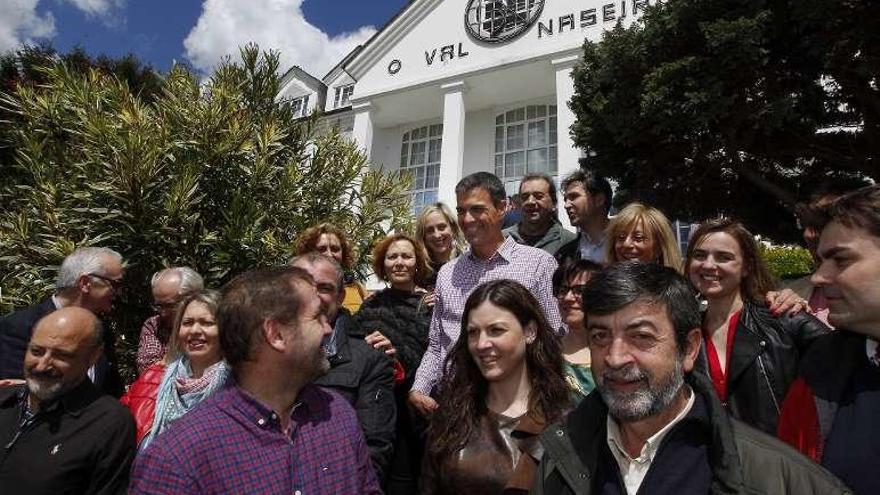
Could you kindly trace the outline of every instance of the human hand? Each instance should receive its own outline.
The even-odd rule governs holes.
[[[25,383],[25,380],[21,379],[3,379],[1,380],[0,381],[0,387],[4,387],[11,386],[20,385]]]
[[[766,303],[769,309],[775,317],[787,312],[790,317],[803,311],[811,312],[811,309],[807,301],[802,298],[790,289],[784,289],[780,291],[771,291],[766,294]]]
[[[429,396],[417,391],[412,391],[409,393],[408,400],[409,404],[420,414],[424,416],[430,416],[433,411],[438,408],[437,402]]]
[[[394,357],[397,351],[392,342],[379,331],[375,331],[365,337],[365,341],[374,348],[383,352],[390,357]]]

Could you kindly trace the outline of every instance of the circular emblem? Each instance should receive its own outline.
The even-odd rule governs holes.
[[[542,11],[544,4],[544,0],[470,0],[465,10],[465,27],[470,36],[479,41],[491,43],[499,43],[509,41],[518,37],[536,22]]]

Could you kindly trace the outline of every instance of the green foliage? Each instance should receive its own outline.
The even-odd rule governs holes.
[[[575,92],[571,104],[577,119],[572,131],[577,144],[592,151],[586,165],[618,181],[621,202],[637,199],[650,202],[679,219],[698,220],[724,214],[740,218],[755,231],[782,240],[793,240],[797,234],[793,214],[794,205],[822,188],[835,189],[861,185],[867,178],[880,179],[880,89],[875,85],[880,72],[880,30],[876,29],[880,4],[866,0],[835,2],[830,0],[784,1],[748,0],[670,0],[649,8],[640,22],[608,31],[600,43],[585,42],[583,59],[574,72]]]
[[[815,268],[812,258],[808,250],[802,247],[798,246],[785,245],[781,246],[769,246],[762,243],[759,245],[761,256],[775,279],[792,279],[801,277],[812,273]]]
[[[209,286],[217,287],[245,269],[283,264],[293,255],[293,240],[303,229],[324,220],[344,228],[360,248],[358,262],[364,265],[370,244],[388,230],[409,226],[408,179],[399,174],[370,169],[356,144],[334,132],[316,133],[316,119],[296,119],[289,104],[275,101],[279,85],[277,53],[261,54],[255,45],[242,49],[242,63],[224,62],[204,84],[182,66],[171,69],[154,100],[146,103],[118,79],[93,69],[83,74],[60,62],[41,70],[46,82],[39,87],[19,85],[13,93],[0,96],[0,108],[16,116],[16,125],[3,124],[15,151],[15,161],[2,167],[15,169],[19,180],[0,188],[0,258],[3,313],[46,296],[60,261],[78,246],[99,245],[120,250],[127,262],[127,293],[118,301],[112,322],[123,339],[121,353],[130,358],[142,320],[149,314],[149,277],[154,271],[168,265],[190,265],[205,276]]]

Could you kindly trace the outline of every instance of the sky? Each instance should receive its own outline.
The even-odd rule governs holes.
[[[175,61],[186,63],[203,74],[209,74],[214,66],[226,55],[238,56],[238,46],[253,41],[265,49],[272,48],[280,50],[282,71],[296,64],[319,79],[356,46],[365,42],[409,1],[407,0],[0,0],[0,53],[14,49],[24,43],[50,42],[61,53],[78,45],[91,55],[122,56],[130,52],[159,71],[167,71]]]

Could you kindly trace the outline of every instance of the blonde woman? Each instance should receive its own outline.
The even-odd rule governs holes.
[[[660,210],[635,201],[622,209],[610,222],[607,228],[608,238],[606,259],[614,263],[636,260],[641,262],[656,263],[682,272],[682,256],[681,251],[668,219]]]

